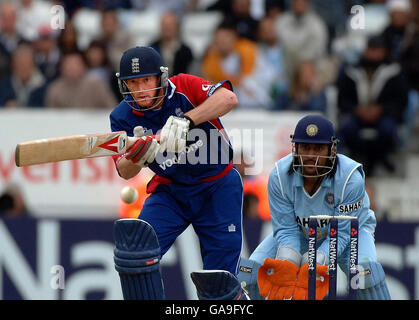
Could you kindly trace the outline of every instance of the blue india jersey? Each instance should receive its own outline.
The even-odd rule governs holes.
[[[365,177],[361,164],[341,154],[337,154],[337,169],[335,174],[331,177],[327,175],[316,192],[311,197],[304,188],[303,177],[293,171],[291,167],[293,156],[289,155],[277,161],[269,176],[268,189],[269,201],[274,237],[278,247],[290,247],[303,255],[307,250],[308,228],[309,216],[326,215],[337,216],[342,215],[357,216],[359,221],[359,229],[373,234],[376,226],[376,219],[374,213],[370,208],[370,203],[368,195],[365,190]],[[328,220],[318,219],[317,232],[317,249],[322,252],[328,257],[329,249]],[[350,240],[350,220],[339,220],[339,231],[338,254],[343,252]]]

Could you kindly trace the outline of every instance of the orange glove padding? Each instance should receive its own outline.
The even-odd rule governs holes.
[[[286,260],[279,260],[268,258],[266,258],[263,265],[259,267],[257,277],[260,293],[263,297],[267,297],[268,300],[280,300],[292,298],[298,272],[298,266],[291,262]]]
[[[296,285],[293,296],[293,300],[308,300],[308,264],[304,264],[300,269],[298,273]],[[316,265],[316,300],[322,300],[328,291],[329,285],[329,276],[327,273],[327,269],[328,269],[327,265]]]

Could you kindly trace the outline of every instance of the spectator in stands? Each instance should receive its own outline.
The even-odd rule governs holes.
[[[0,8],[0,80],[6,76],[10,74],[11,70],[10,66],[12,53],[15,51],[19,43],[23,40],[18,33],[16,25],[17,19],[17,13],[16,6],[11,3],[7,2],[2,4]]]
[[[86,66],[82,53],[75,52],[64,55],[61,62],[61,76],[52,82],[47,90],[46,103],[47,107],[52,108],[72,108],[95,109],[112,109],[117,102],[107,82],[101,79],[87,75]]]
[[[133,46],[133,40],[130,34],[126,32],[121,28],[117,14],[115,10],[105,10],[102,12],[101,23],[102,36],[99,40],[105,43],[108,54],[108,58],[110,62],[112,68],[115,72],[119,70],[119,66],[120,58],[124,51]]]
[[[93,40],[89,45],[84,54],[88,70],[88,75],[96,78],[107,83],[110,87],[112,93],[117,101],[124,99],[120,93],[116,76],[110,64],[106,50],[106,47],[104,43],[98,40]]]
[[[239,37],[236,30],[235,24],[228,20],[224,20],[217,28],[214,35],[214,39],[203,59],[202,68],[203,75],[212,82],[216,83],[225,79],[229,79],[232,83],[239,100],[239,108],[255,108],[255,101],[263,100],[266,105],[268,102],[265,98],[266,94],[262,92],[258,95],[255,95],[256,87],[263,86],[263,83],[255,83],[254,73],[257,65],[258,52],[256,43],[245,38]]]
[[[409,83],[409,87],[414,90],[419,92],[419,58],[418,60],[419,54],[419,29],[412,38],[412,40],[405,50],[402,53],[400,60]]]
[[[316,61],[327,56],[328,35],[326,25],[315,13],[310,10],[310,0],[292,0],[291,10],[285,12],[278,17],[276,21],[276,29],[279,36],[279,40],[284,49],[286,65],[289,79],[291,80],[297,67],[299,62],[303,60],[309,60]]]
[[[87,66],[88,70],[88,74],[99,79],[102,79],[110,82],[111,76],[114,76],[111,71],[111,69],[107,55],[106,48],[102,42],[97,40],[93,40],[89,45],[85,52],[85,59]]]
[[[64,28],[61,32],[58,38],[58,46],[61,54],[64,55],[68,53],[76,52],[79,51],[78,44],[78,36],[77,31],[72,21],[70,20],[66,20]]]
[[[251,10],[251,0],[220,0],[210,5],[205,9],[208,11],[218,11],[222,13],[225,19],[231,19],[236,26],[238,35],[256,42],[257,34],[256,35],[257,30],[258,20],[252,15]]]
[[[265,17],[268,17],[274,19],[278,18],[281,13],[285,10],[285,0],[265,0]]]
[[[10,217],[18,217],[29,214],[29,211],[25,203],[23,195],[20,189],[15,185],[10,185],[4,190],[0,196],[0,216],[2,215]]]
[[[326,112],[327,106],[327,100],[324,86],[318,72],[316,65],[313,61],[307,60],[300,63],[294,76],[289,92],[279,96],[276,105],[276,109],[281,110],[315,111]]]
[[[347,10],[350,14],[346,22],[346,29],[344,34],[337,34],[334,39],[331,39],[331,49],[333,56],[347,64],[354,65],[357,63],[362,56],[369,37],[381,33],[388,23],[388,9],[386,3],[387,0],[348,0],[350,5]],[[358,12],[356,11],[351,14],[351,6],[354,5],[362,5],[363,10]],[[315,0],[319,3],[328,4],[320,0]],[[354,27],[353,23],[358,26]]]
[[[42,26],[38,32],[38,35],[33,44],[35,51],[35,60],[36,64],[48,82],[54,79],[58,76],[59,62],[61,54],[57,43],[58,32],[54,30],[49,26]]]
[[[188,12],[192,12],[196,11],[199,0],[178,0],[174,1],[160,0],[131,0],[133,8],[142,11],[147,11],[156,12],[160,15],[166,12],[174,12],[180,19],[183,15]]]
[[[63,6],[67,17],[70,19],[72,19],[74,13],[80,8],[79,1],[71,0],[55,0],[54,2],[59,4],[59,5]]]
[[[251,0],[232,0],[232,10],[231,17],[236,25],[237,31],[239,36],[255,41],[257,37],[257,33],[258,21],[252,17],[250,10],[251,6]]]
[[[112,10],[121,9],[131,9],[132,7],[131,0],[80,0],[78,1],[79,5],[79,9],[81,7],[97,10],[114,9]]]
[[[416,0],[412,1],[411,0],[412,10],[412,19],[417,26],[419,25],[419,2]]]
[[[388,5],[390,16],[390,23],[383,32],[383,36],[386,42],[387,47],[389,51],[389,59],[400,62],[401,55],[414,38],[414,36],[418,28],[411,18],[411,6],[409,0],[389,0]]]
[[[257,109],[273,109],[274,107],[276,98],[287,91],[288,87],[287,78],[283,58],[283,52],[282,48],[279,44],[274,26],[274,19],[270,18],[263,18],[258,25],[257,35],[258,39],[256,49],[254,67],[247,74],[243,75],[238,86],[235,89],[240,101],[240,108]]]
[[[363,1],[354,0],[334,1],[315,0],[311,0],[311,7],[314,12],[320,17],[327,27],[329,40],[341,35],[345,32],[348,16],[351,11],[351,6],[358,4]]]
[[[150,45],[157,50],[161,54],[164,65],[169,68],[169,77],[181,73],[189,73],[189,70],[194,59],[191,49],[184,43],[182,41],[180,37],[180,27],[178,18],[174,12],[167,12],[162,15],[160,23],[160,38]]]
[[[121,9],[131,9],[133,8],[132,4],[132,0],[59,0],[59,3],[64,6],[66,13],[71,19],[75,13],[80,9],[86,8],[92,10],[98,10],[98,11],[110,9],[114,10]]]
[[[0,106],[13,107],[40,107],[44,106],[44,98],[46,87],[46,80],[36,66],[34,59],[34,51],[30,44],[22,43],[17,48],[12,57],[12,71],[9,77],[6,77],[0,84]]]
[[[222,13],[224,17],[225,17],[230,14],[231,14],[232,8],[232,1],[230,0],[218,0],[214,2],[209,4],[205,9],[207,11],[217,11]]]
[[[377,164],[381,162],[388,171],[395,171],[394,165],[389,158],[389,154],[399,145],[398,127],[402,125],[408,97],[408,86],[399,64],[395,63],[389,63],[387,50],[383,37],[375,36],[370,39],[358,66],[349,66],[344,69],[337,82],[338,96],[338,106],[340,113],[341,122],[339,131],[344,144],[348,149],[350,155],[364,164],[366,175],[371,176]]]
[[[419,137],[419,58],[419,31],[418,29],[412,37],[412,40],[403,51],[400,58],[400,62],[407,79],[409,87],[409,103],[405,114],[406,130],[404,131],[405,135],[405,146],[410,150],[418,152],[417,151],[419,147],[418,141]]]
[[[209,48],[204,56],[202,65],[204,77],[215,83],[229,78],[233,85],[240,85],[241,80],[246,76],[251,74],[254,70],[256,62],[257,48],[256,44],[250,40],[239,37],[234,24],[228,20],[223,20],[216,29],[214,35],[214,39]]]
[[[37,37],[37,33],[40,27],[46,25],[50,25],[51,21],[51,9],[53,5],[52,2],[44,0],[19,0],[18,15],[18,20],[17,27],[20,34],[24,39],[31,42]]]
[[[275,22],[274,18],[266,17],[259,22],[257,32],[258,56],[256,69],[253,76],[260,88],[255,94],[260,96],[263,91],[269,98],[269,102],[266,107],[270,109],[274,107],[274,102],[278,96],[286,93],[288,89],[288,83],[284,60],[284,55],[282,46],[279,42],[275,27]]]

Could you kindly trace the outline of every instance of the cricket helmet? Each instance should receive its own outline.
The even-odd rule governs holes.
[[[306,177],[320,177],[326,175],[332,171],[335,165],[336,161],[337,146],[338,140],[335,136],[335,131],[332,122],[322,115],[307,115],[300,120],[295,127],[294,134],[291,135],[291,141],[293,144],[293,168],[295,172]],[[313,155],[298,154],[298,150],[297,145],[302,143],[307,144],[325,144],[330,145],[329,154],[328,156],[323,156],[317,155],[316,157],[315,164],[311,165],[304,165],[304,160],[309,157],[313,157]],[[316,173],[312,175],[307,175],[303,172],[304,167],[313,167],[316,169]],[[326,157],[326,162],[323,166],[319,164],[319,160]]]
[[[116,74],[118,80],[119,90],[129,104],[132,102],[132,107],[139,111],[144,111],[152,109],[164,98],[168,84],[168,68],[163,66],[162,58],[158,52],[153,47],[137,47],[131,48],[124,52],[120,61],[120,72]],[[126,80],[137,78],[147,77],[151,76],[160,76],[160,86],[151,89],[136,91],[130,91],[130,90],[126,82]],[[134,98],[133,93],[153,91],[154,89],[156,91],[156,95],[152,98],[157,100],[153,105],[153,106],[145,108],[140,106],[141,100],[139,101]],[[165,89],[162,91],[159,89]]]
[[[336,141],[334,127],[331,121],[325,117],[321,115],[307,115],[300,120],[296,125],[294,133],[291,137],[292,138],[291,142],[296,143],[302,143],[325,144],[331,144]]]

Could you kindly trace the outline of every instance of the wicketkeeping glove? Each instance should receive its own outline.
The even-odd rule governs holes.
[[[186,146],[186,142],[188,131],[192,128],[193,124],[188,117],[180,117],[170,116],[163,127],[160,136],[160,153],[165,151],[170,152],[181,152]]]
[[[160,146],[156,139],[151,136],[144,136],[144,130],[142,126],[138,126],[134,128],[134,137],[139,138],[134,144],[130,146],[125,155],[125,158],[130,160],[137,165],[141,167],[146,167],[153,162],[158,152],[159,152]]]
[[[308,264],[304,264],[304,265],[300,267],[294,292],[293,297],[294,300],[308,300]],[[329,284],[329,276],[327,270],[328,269],[327,265],[316,265],[316,300],[322,300],[328,292]]]
[[[286,260],[281,260],[266,258],[263,265],[258,268],[258,284],[261,295],[269,300],[278,300],[291,299],[294,291],[297,275],[299,268],[298,266],[291,262]]]

